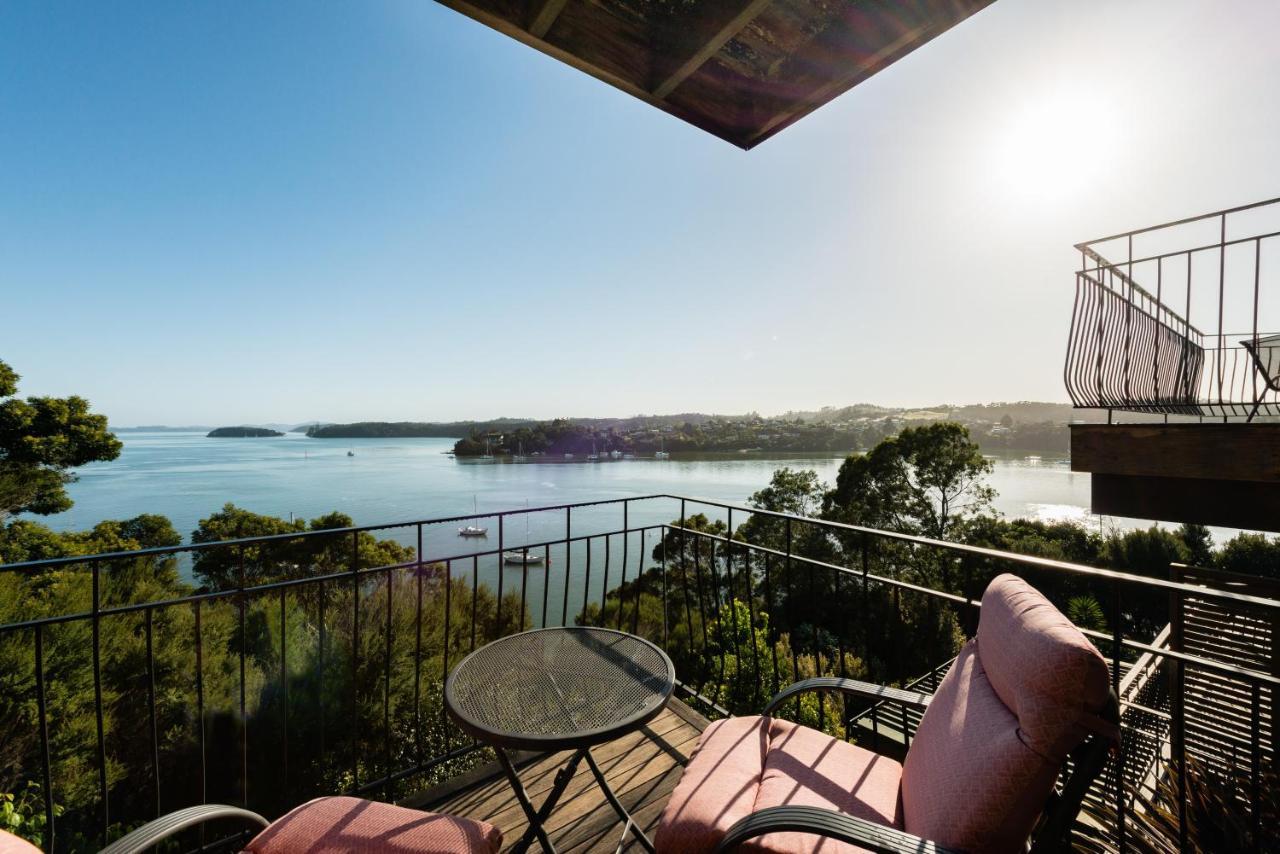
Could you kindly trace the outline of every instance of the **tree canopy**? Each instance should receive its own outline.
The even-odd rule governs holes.
[[[884,439],[867,453],[850,456],[842,465],[834,488],[823,499],[823,516],[828,519],[945,539],[955,522],[990,511],[995,492],[983,480],[993,469],[963,425],[952,422],[940,422],[904,429],[898,436]]]
[[[91,462],[116,459],[123,445],[107,430],[107,417],[90,412],[88,401],[81,397],[17,397],[19,375],[8,365],[0,360],[0,521],[23,512],[45,515],[64,511],[73,504],[64,487],[76,479],[72,469]]]

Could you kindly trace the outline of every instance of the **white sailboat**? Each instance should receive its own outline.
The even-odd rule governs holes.
[[[670,458],[670,453],[665,451],[664,446],[664,439],[660,436],[660,449],[655,453],[654,458],[660,460],[666,460]]]
[[[527,546],[523,548],[504,551],[503,558],[504,563],[525,566],[540,565],[546,562],[545,554],[527,551]],[[526,497],[526,511],[525,515],[526,527],[526,545],[529,541],[530,537],[529,515],[528,510],[529,503]]]
[[[458,536],[467,537],[487,537],[487,527],[478,526],[473,524],[458,528]],[[475,496],[473,496],[473,513],[478,515],[478,502]]]

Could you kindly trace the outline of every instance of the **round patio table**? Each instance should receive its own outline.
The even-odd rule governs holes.
[[[445,681],[445,709],[461,729],[494,749],[530,825],[514,851],[525,851],[536,836],[546,852],[555,852],[543,826],[581,761],[585,759],[603,793],[624,823],[623,839],[629,831],[650,852],[652,844],[616,798],[588,749],[639,729],[660,713],[675,687],[675,671],[664,651],[642,638],[606,628],[564,627],[533,630],[505,637],[476,650],[461,661]],[[535,808],[523,787],[508,753],[510,749],[541,752],[576,751],[557,774],[551,791],[541,807]]]

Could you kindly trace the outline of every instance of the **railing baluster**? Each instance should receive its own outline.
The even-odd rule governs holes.
[[[617,630],[622,631],[624,606],[624,596],[627,578],[627,565],[629,542],[631,535],[628,518],[629,500],[623,500],[623,524],[621,570],[622,568],[617,608]],[[639,585],[639,575],[637,575],[637,589]],[[642,546],[643,544],[643,531],[642,533]]]
[[[156,700],[155,664],[153,642],[153,609],[149,606],[145,611],[144,629],[148,685],[148,698],[149,728],[151,743],[152,782],[155,795],[155,814],[158,818],[162,814],[160,778],[159,751]]]
[[[415,761],[420,764],[423,760],[421,705],[422,620],[424,575],[425,569],[423,563],[423,533],[422,524],[418,523],[416,530],[415,572],[416,582],[414,664],[413,691]],[[443,650],[445,675],[447,675],[447,667],[449,638],[447,628],[443,635]],[[447,626],[449,604],[446,592],[445,617]]]
[[[389,802],[394,801],[390,713],[392,647],[393,639],[393,608],[394,576],[390,568],[387,568],[384,576],[386,605],[385,610],[385,646],[383,690],[383,731],[385,772],[384,798]]]
[[[547,626],[547,615],[551,574],[551,549],[549,544],[544,544],[544,564],[545,569],[543,574],[542,593],[542,608],[539,626],[541,628]]]
[[[106,759],[104,720],[101,675],[101,650],[100,635],[101,607],[100,562],[95,560],[92,564],[92,622],[91,626],[92,644],[92,659],[97,747],[99,793],[101,801],[100,820],[100,834],[104,847],[109,841],[108,833],[109,823],[109,798]]]
[[[646,529],[642,527],[639,531],[640,546],[637,552],[637,567],[636,580],[634,587],[632,625],[632,634],[639,634],[639,622],[641,599],[643,583],[646,537]],[[663,578],[663,639],[665,644],[666,636],[666,580],[664,571]]]
[[[353,532],[352,541],[351,589],[352,587],[351,678],[350,692],[351,696],[351,755],[352,795],[358,794],[360,790],[359,761],[361,750],[361,711],[359,697],[360,623],[359,532]]]
[[[765,609],[769,619],[769,630],[766,634],[766,639],[769,645],[772,661],[772,678],[771,695],[778,693],[781,687],[780,682],[778,661],[777,642],[775,638],[777,631],[771,580],[771,557],[767,552],[764,556]]]
[[[442,685],[448,676],[450,668],[450,653],[452,640],[451,625],[451,614],[452,608],[451,593],[453,560],[445,561],[444,568],[445,600],[444,605],[443,644],[441,680]],[[447,717],[443,702],[441,702],[439,712],[440,729],[442,734],[442,752],[448,752],[452,743],[452,736],[448,726]],[[423,759],[419,758],[420,764]]]
[[[788,620],[793,639],[797,641],[792,647],[792,670],[793,682],[799,682],[798,658],[799,654],[798,638],[795,637],[796,631],[794,584],[794,575],[792,558],[793,544],[793,534],[791,517],[787,517],[785,521],[785,560],[787,591],[787,606]],[[795,719],[798,723],[801,718],[801,706],[799,694],[794,700],[794,709]]]
[[[759,697],[763,676],[761,669],[759,650],[756,640],[757,623],[752,580],[753,568],[750,549],[744,549],[743,560],[743,575],[745,586],[745,597],[747,602],[749,623],[748,634],[748,643],[751,649],[754,672],[752,686],[751,702],[754,707],[764,698]]]
[[[195,670],[197,701],[197,715],[200,762],[200,803],[207,803],[207,763],[203,668],[202,617],[201,600],[197,599],[193,604],[194,616]],[[203,829],[201,836],[203,846]]]
[[[582,609],[580,616],[585,621],[586,614],[589,598],[589,594],[592,560],[592,551],[591,538],[588,536],[585,541],[586,558]]]
[[[45,851],[56,851],[56,836],[53,785],[52,785],[46,693],[44,671],[43,625],[38,623],[34,628],[34,640],[35,670],[42,778],[42,789],[45,817]]]
[[[502,612],[503,608],[503,590],[505,557],[504,550],[504,515],[498,514],[498,537],[497,566],[498,580],[494,634],[495,639],[503,636]]]
[[[564,552],[565,556],[563,576],[564,581],[561,626],[568,626],[568,610],[571,567],[571,507],[565,507],[565,545]]]
[[[248,809],[248,739],[246,658],[247,630],[247,598],[245,582],[245,572],[244,545],[238,548],[238,576],[236,600],[238,608],[239,703],[239,736],[242,805]]]
[[[280,669],[281,691],[281,731],[282,785],[286,798],[289,791],[288,750],[289,682],[287,660],[287,617],[286,588],[281,588],[279,597],[280,613]]]
[[[601,610],[600,618],[602,627],[605,624],[606,615],[607,598],[609,590],[609,577],[611,557],[611,537],[607,532],[604,536],[604,545],[605,551],[602,583]]]
[[[318,583],[317,600],[318,635],[317,652],[317,700],[319,724],[319,742],[321,763],[324,764],[327,753],[326,732],[326,708],[325,677],[326,671],[325,650],[326,628],[326,587],[323,581]]]
[[[1121,743],[1115,755],[1116,781],[1116,809],[1118,824],[1118,851],[1122,854],[1127,850],[1126,826],[1127,816],[1124,769],[1125,763],[1125,748],[1122,729],[1121,734]],[[1112,650],[1112,690],[1119,696],[1121,654],[1123,638],[1122,627],[1121,589],[1118,582],[1113,582],[1112,613],[1113,637]]]
[[[477,613],[478,579],[478,556],[473,556],[472,561],[471,610],[471,628],[470,645],[469,650],[473,652],[476,647]]]

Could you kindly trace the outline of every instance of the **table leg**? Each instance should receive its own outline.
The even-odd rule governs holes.
[[[589,755],[585,749],[577,751],[571,758],[568,763],[557,772],[552,789],[540,808],[535,809],[517,774],[513,764],[502,747],[494,749],[513,789],[514,793],[528,820],[529,826],[522,838],[511,850],[517,854],[523,854],[536,836],[546,854],[555,854],[555,849],[544,829],[544,823],[575,774],[577,767],[584,755],[591,761]]]
[[[584,748],[581,752],[584,754],[589,767],[596,779],[599,786],[612,807],[625,822],[621,841],[619,845],[619,851],[623,846],[627,831],[630,830],[636,837],[638,842],[649,852],[655,852],[653,844],[617,798],[600,770],[596,764],[588,749]]]

